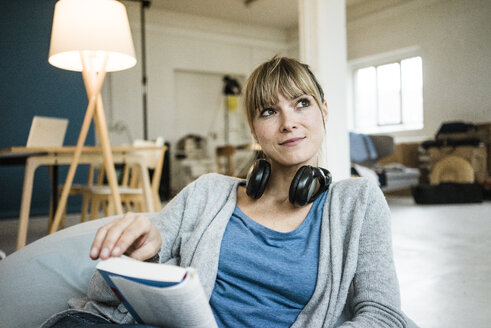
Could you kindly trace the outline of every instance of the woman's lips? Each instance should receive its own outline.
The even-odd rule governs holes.
[[[279,144],[282,146],[295,146],[301,142],[302,142],[304,138],[302,137],[300,138],[292,138],[284,141]]]

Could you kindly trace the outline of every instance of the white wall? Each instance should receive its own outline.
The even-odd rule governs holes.
[[[148,120],[149,138],[154,138],[161,135],[173,144],[184,135],[192,132],[192,126],[176,128],[176,124],[183,113],[176,113],[176,76],[177,72],[216,75],[230,74],[236,76],[247,77],[254,68],[260,63],[276,54],[290,55],[296,51],[296,43],[289,40],[291,31],[269,28],[252,27],[219,20],[162,11],[151,8],[147,11],[146,20],[147,71],[148,79]],[[122,121],[128,128],[133,138],[143,138],[140,39],[139,5],[126,4],[139,64],[136,67],[126,71],[111,73],[104,86],[104,99],[108,120],[114,122]],[[111,131],[111,140],[113,144],[128,143],[127,132]],[[190,109],[189,115],[214,115],[215,111],[197,114]],[[217,135],[223,135],[223,128],[217,125],[215,127]],[[217,89],[217,96],[221,94],[221,89]]]
[[[348,60],[354,60],[409,47],[418,46],[423,59],[424,85],[424,129],[417,131],[410,131],[393,133],[398,140],[410,139],[433,138],[442,121],[459,120],[478,122],[491,122],[491,0],[414,0],[403,5],[348,22]]]

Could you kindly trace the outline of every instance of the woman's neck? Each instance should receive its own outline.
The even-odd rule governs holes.
[[[263,197],[271,199],[279,203],[288,202],[290,185],[297,171],[301,167],[280,167],[273,164],[271,168],[271,172],[269,180],[265,189]]]

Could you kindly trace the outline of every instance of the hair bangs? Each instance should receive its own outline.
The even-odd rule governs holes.
[[[321,110],[323,99],[323,92],[315,77],[311,72],[308,66],[300,63],[296,60],[284,57],[274,57],[273,59],[259,66],[250,76],[247,82],[245,94],[245,106],[250,127],[252,128],[254,117],[261,111],[266,108],[271,107],[278,103],[278,95],[280,94],[289,99],[294,99],[303,95],[308,95],[313,97]]]
[[[275,65],[272,70],[264,72],[258,79],[254,97],[254,103],[256,111],[273,106],[279,101],[278,97],[279,93],[288,99],[293,99],[305,94],[312,94],[304,80],[305,79],[299,78],[298,74],[288,66],[282,65]]]

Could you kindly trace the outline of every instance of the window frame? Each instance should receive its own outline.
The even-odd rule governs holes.
[[[411,131],[422,130],[424,126],[424,58],[419,47],[411,47],[389,52],[353,60],[348,63],[349,70],[348,75],[349,84],[348,88],[350,96],[348,102],[350,116],[349,123],[349,128],[354,131],[360,133],[379,133],[405,131]],[[375,77],[377,80],[377,67],[398,62],[399,66],[400,92],[399,98],[400,108],[400,123],[392,124],[380,124],[378,117],[380,108],[379,107],[378,92],[379,94],[378,82],[375,90],[376,94],[376,126],[362,127],[357,126],[356,115],[356,74],[359,69],[371,67],[375,67]],[[420,57],[422,62],[422,109],[423,113],[421,122],[415,123],[404,122],[403,94],[402,73],[402,68],[401,61],[415,57]]]

